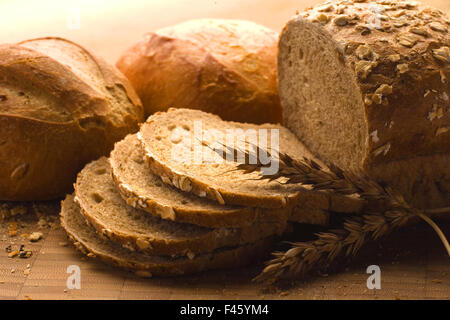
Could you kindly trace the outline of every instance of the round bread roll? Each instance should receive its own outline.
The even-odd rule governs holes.
[[[364,171],[380,182],[386,183],[400,191],[414,205],[422,208],[450,206],[450,21],[441,10],[423,6],[416,2],[396,1],[360,1],[334,1],[309,9],[287,23],[280,37],[278,63],[280,97],[284,108],[286,124],[315,155],[327,164],[334,163],[345,169]]]
[[[116,69],[75,43],[59,38],[39,38],[15,44],[0,45],[0,200],[24,201],[53,199],[62,196],[71,190],[77,174],[87,162],[109,153],[115,141],[120,140],[129,133],[137,131],[139,122],[143,120],[143,109],[138,97],[124,76]]]
[[[278,34],[267,28],[248,21],[209,19],[200,19],[187,22],[146,34],[144,39],[125,52],[117,62],[117,66],[128,78],[142,101],[147,116],[159,111],[166,111],[169,107],[197,109],[216,114],[225,120],[258,123],[282,123],[282,110],[280,105],[277,86],[276,61]]]

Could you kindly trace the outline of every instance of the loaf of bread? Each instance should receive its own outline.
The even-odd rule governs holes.
[[[77,44],[61,38],[42,38],[22,42],[18,44],[6,44],[0,46],[0,200],[42,200],[60,197],[71,190],[77,173],[90,161],[110,152],[115,142],[131,132],[137,131],[139,122],[143,120],[143,109],[138,97],[126,79],[119,71]]]
[[[256,123],[280,123],[282,119],[282,111],[279,100],[276,77],[276,61],[278,33],[249,21],[210,19],[193,20],[146,34],[144,39],[125,52],[117,62],[117,66],[128,78],[142,101],[147,117],[157,111],[166,111],[169,107],[198,109],[216,114],[227,120]]]
[[[279,91],[284,113],[285,123],[316,156],[328,164],[333,163],[345,169],[362,170],[381,182],[386,183],[399,190],[414,205],[420,207],[444,207],[450,204],[450,51],[449,20],[441,10],[422,6],[416,2],[390,1],[346,1],[329,2],[306,11],[288,22],[280,36],[278,62]]]

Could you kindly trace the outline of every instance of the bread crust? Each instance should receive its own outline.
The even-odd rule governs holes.
[[[87,162],[106,154],[111,150],[115,141],[122,139],[125,135],[138,129],[138,122],[143,121],[143,110],[138,97],[126,79],[119,71],[76,44],[64,39],[48,37],[24,41],[18,44],[0,45],[0,200],[22,201],[55,199],[70,191],[77,173]],[[56,52],[60,44],[83,52],[87,60],[94,64],[102,76],[98,81],[104,90],[100,90],[78,76],[64,60],[66,53],[59,53],[61,59],[47,55],[31,47],[37,43],[48,41],[54,42]],[[111,109],[113,105],[122,104],[121,113]],[[89,73],[90,69],[86,68],[84,72]]]
[[[450,51],[449,20],[442,11],[415,3],[400,1],[333,1],[307,10],[287,23],[280,37],[279,57],[287,55],[290,38],[289,34],[294,26],[306,25],[328,40],[336,49],[336,54],[344,66],[352,73],[359,92],[364,115],[366,141],[364,145],[362,162],[345,169],[362,169],[380,181],[405,192],[405,197],[420,207],[441,207],[449,205],[450,198],[440,185],[448,185],[450,181],[449,162],[450,158]],[[299,136],[308,135],[311,139],[314,135],[304,131],[290,120],[295,109],[284,95],[284,88],[293,84],[286,79],[279,83],[282,103],[290,111],[285,113],[286,125]],[[330,158],[318,152],[316,142],[303,142],[325,163],[333,162],[339,164],[339,157]],[[283,78],[289,68],[286,61],[279,63],[279,78]],[[377,16],[379,25],[369,29],[368,25]],[[431,171],[431,164],[437,165]]]
[[[258,123],[281,123],[283,120],[276,79],[276,58],[278,33],[248,21],[209,19],[201,19],[191,21],[167,28],[148,33],[143,39],[124,53],[116,65],[129,79],[143,102],[147,116],[159,111],[165,111],[170,107],[182,108],[187,107],[220,115],[224,120]]]

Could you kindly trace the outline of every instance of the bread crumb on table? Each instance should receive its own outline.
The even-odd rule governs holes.
[[[28,238],[31,242],[36,242],[43,238],[43,233],[41,232],[33,232]]]
[[[437,284],[441,284],[442,282],[442,280],[438,279],[434,279],[430,281]]]

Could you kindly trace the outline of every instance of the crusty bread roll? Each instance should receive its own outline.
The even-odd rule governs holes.
[[[116,66],[127,76],[142,101],[147,117],[157,111],[164,111],[171,107],[197,109],[216,114],[226,120],[257,123],[282,123],[282,111],[279,100],[276,77],[276,61],[278,34],[267,28],[248,21],[208,19],[190,21],[149,33],[139,42],[123,54]]]
[[[280,35],[278,63],[280,96],[285,114],[285,123],[306,145],[317,156],[326,163],[334,163],[345,169],[362,169],[381,182],[388,183],[399,190],[415,205],[421,207],[444,207],[450,205],[450,53],[449,20],[440,10],[424,7],[417,3],[398,1],[336,1],[312,8],[289,21]]]
[[[0,200],[44,200],[62,196],[71,189],[77,173],[87,162],[109,153],[115,141],[122,139],[125,135],[138,129],[138,122],[143,121],[143,110],[138,97],[123,75],[114,68],[73,42],[58,38],[42,38],[22,42],[18,44],[6,44],[0,46]]]

